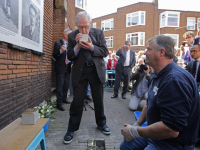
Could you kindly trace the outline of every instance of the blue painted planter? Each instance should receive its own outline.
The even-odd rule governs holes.
[[[49,122],[50,121],[48,121],[43,128],[44,132],[48,130]],[[44,117],[46,118],[50,118],[50,116],[48,117]]]

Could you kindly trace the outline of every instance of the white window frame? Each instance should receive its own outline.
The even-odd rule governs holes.
[[[197,31],[200,26],[200,18],[197,18]],[[198,25],[199,23],[199,27]]]
[[[160,28],[167,27],[179,27],[180,23],[180,12],[169,11],[165,11],[165,12],[160,13]],[[168,25],[168,18],[169,16],[167,15],[172,14],[178,15],[178,19],[177,26],[172,26],[174,25],[170,26],[172,25]],[[165,24],[166,25],[162,26],[162,16],[165,15]],[[172,17],[173,18],[171,15],[170,18]]]
[[[109,19],[101,21],[101,28],[103,31],[109,31],[114,29],[114,18],[110,18],[112,19]],[[105,22],[108,22],[106,21],[110,21],[110,29],[109,30],[105,30]],[[111,30],[111,22],[113,22],[113,28]],[[102,28],[102,23],[104,23],[104,30]]]
[[[130,40],[128,41],[131,41],[131,34],[138,34],[138,42],[137,40],[138,44],[139,45],[132,45],[132,44],[131,42],[131,46],[145,46],[145,32],[135,32],[131,33],[127,33],[126,36],[126,40],[128,40],[128,35],[130,35]],[[141,33],[143,33],[144,37],[143,38],[143,44],[140,44]]]
[[[162,35],[168,36],[172,37],[170,36],[176,36],[177,38],[177,42],[175,46],[175,48],[179,48],[179,34],[164,34]]]
[[[194,17],[187,17],[187,30],[195,30],[195,28],[196,18]],[[188,19],[194,19],[194,27],[193,25],[194,29],[188,29]]]
[[[108,36],[110,37],[105,37],[106,43],[106,45],[108,42],[106,41],[111,41],[112,45],[112,47],[111,46],[109,47],[109,45],[107,45],[107,49],[108,48],[114,48],[113,47],[113,36]]]
[[[75,0],[75,6],[78,8],[85,10],[86,8],[86,1],[88,0],[82,0],[83,6],[83,7],[78,6],[77,4],[77,0]]]
[[[128,14],[126,14],[126,27],[138,26],[139,25],[145,25],[146,17],[146,11],[137,11],[137,12],[133,12]],[[135,14],[137,14],[138,13],[138,19],[139,17],[138,22],[138,24],[134,25],[128,25],[128,18]],[[144,23],[142,24],[141,21],[141,17],[143,12],[144,14]]]
[[[95,28],[96,28],[96,22],[94,22],[92,27]]]

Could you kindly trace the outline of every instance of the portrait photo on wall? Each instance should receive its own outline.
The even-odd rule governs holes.
[[[22,32],[21,34],[22,36],[27,38],[38,43],[40,42],[40,11],[37,7],[32,1],[33,0],[22,0],[22,9],[23,7],[22,14]]]
[[[15,33],[18,33],[18,25],[19,27],[18,23],[19,7],[19,0],[0,0],[0,26]]]
[[[39,3],[37,4],[41,4],[41,0],[35,0]]]

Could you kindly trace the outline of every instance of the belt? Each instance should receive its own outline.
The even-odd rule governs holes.
[[[85,65],[88,66],[93,66],[95,64],[92,62],[85,62]]]
[[[130,66],[123,66],[123,68],[128,67]]]

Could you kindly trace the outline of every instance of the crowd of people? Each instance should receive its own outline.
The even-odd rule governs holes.
[[[84,101],[88,96],[88,89],[91,89],[91,93],[94,105],[96,123],[98,128],[106,135],[111,134],[111,130],[106,124],[106,117],[104,113],[103,94],[103,87],[105,83],[105,70],[115,70],[115,74],[109,74],[108,77],[116,80],[107,82],[109,87],[114,88],[114,93],[111,98],[118,98],[120,83],[122,80],[123,84],[123,89],[121,95],[123,99],[126,99],[126,94],[129,90],[130,83],[132,83],[131,98],[128,106],[130,110],[137,110],[139,103],[143,98],[147,101],[139,118],[133,125],[125,124],[120,131],[124,139],[120,145],[120,150],[144,149],[148,150],[157,149],[167,150],[168,149],[187,150],[194,149],[194,144],[196,143],[199,130],[200,103],[199,100],[200,66],[200,52],[199,37],[195,37],[194,32],[186,32],[183,36],[185,40],[179,49],[174,49],[175,45],[174,41],[171,37],[163,35],[157,35],[148,40],[148,45],[146,50],[141,50],[137,53],[131,49],[131,42],[127,41],[115,52],[108,51],[105,38],[102,30],[90,27],[91,21],[90,15],[85,11],[76,14],[76,22],[78,29],[74,31],[67,29],[63,31],[63,39],[55,43],[53,55],[55,59],[57,80],[56,81],[57,86],[56,90],[57,100],[57,109],[64,111],[63,103],[70,103],[70,115],[67,132],[64,137],[64,143],[68,144],[72,141],[74,134],[79,128],[82,116]],[[72,75],[73,99],[71,103],[67,99],[67,93],[69,86],[70,72]],[[146,121],[147,121],[147,127],[140,127]],[[86,34],[87,38],[83,40]]]

